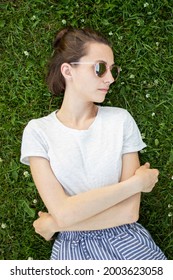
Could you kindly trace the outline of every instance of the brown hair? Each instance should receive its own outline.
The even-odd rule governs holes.
[[[87,43],[92,42],[96,42],[105,44],[111,47],[109,42],[103,36],[96,32],[92,30],[87,28],[82,29],[78,29],[71,27],[63,29],[57,33],[53,46],[54,48],[54,52],[48,66],[48,71],[46,79],[48,86],[49,90],[51,91],[53,95],[57,95],[65,91],[65,80],[61,72],[61,65],[66,62],[67,63],[75,62],[79,61],[81,57],[85,56],[87,53]]]

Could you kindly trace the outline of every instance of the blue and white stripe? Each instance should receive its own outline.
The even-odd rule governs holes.
[[[113,228],[101,230],[87,231],[79,231],[63,232],[59,233],[57,238],[54,243],[51,256],[51,260],[166,260],[165,256],[158,246],[157,246],[148,232],[145,228],[138,223],[134,223]]]

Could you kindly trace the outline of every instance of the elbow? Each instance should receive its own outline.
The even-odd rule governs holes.
[[[128,214],[129,212],[128,217],[130,223],[134,223],[138,221],[139,219],[139,207],[136,207],[136,205],[134,205],[130,208],[132,209],[129,209]]]
[[[131,213],[129,216],[129,223],[134,223],[138,221],[139,219],[139,213]]]

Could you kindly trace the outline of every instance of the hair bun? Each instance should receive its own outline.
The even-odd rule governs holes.
[[[57,48],[61,40],[64,36],[64,35],[68,33],[69,29],[70,28],[65,28],[61,30],[56,34],[56,35],[53,45],[54,48]]]

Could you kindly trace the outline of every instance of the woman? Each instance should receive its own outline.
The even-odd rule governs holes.
[[[43,118],[30,121],[26,127],[23,135],[21,161],[25,164],[30,165],[31,171],[35,184],[42,199],[49,213],[39,212],[39,217],[34,223],[35,230],[47,240],[51,239],[55,232],[59,232],[52,249],[51,259],[133,259],[167,259],[156,245],[147,231],[137,222],[139,214],[140,198],[140,192],[150,192],[158,180],[158,170],[150,168],[148,163],[140,167],[138,151],[145,147],[137,126],[131,115],[124,109],[99,106],[95,105],[103,102],[111,84],[117,80],[120,70],[114,63],[114,56],[110,45],[107,40],[95,32],[87,29],[66,28],[57,34],[54,44],[54,53],[49,65],[47,80],[50,91],[55,95],[64,93],[63,101],[60,109]]]

